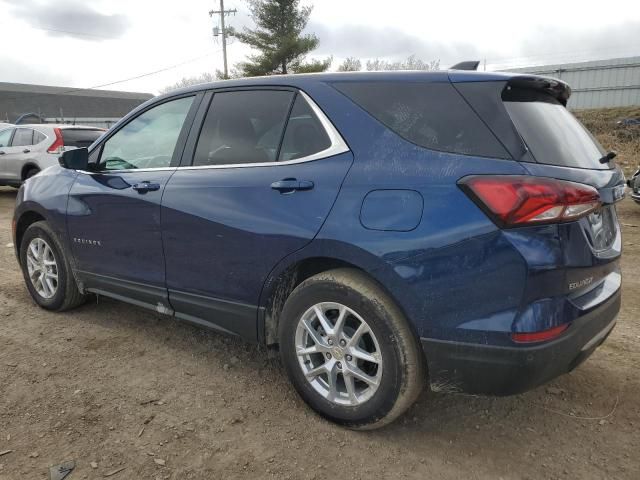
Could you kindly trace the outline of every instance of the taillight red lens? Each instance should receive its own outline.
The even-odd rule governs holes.
[[[588,185],[542,177],[522,176],[473,176],[462,179],[460,183],[461,187],[502,226],[517,226],[529,224],[562,222],[575,220],[592,212],[601,206],[599,194],[595,188]]]
[[[569,325],[565,324],[560,326],[555,327],[542,331],[537,332],[517,333],[512,333],[511,337],[514,342],[521,343],[532,343],[546,341],[550,340],[557,337],[561,334],[567,329]]]
[[[64,150],[64,142],[62,134],[60,128],[54,128],[55,140],[47,150],[48,153],[62,153]]]

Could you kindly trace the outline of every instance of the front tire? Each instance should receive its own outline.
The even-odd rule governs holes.
[[[356,269],[337,269],[318,274],[302,282],[288,297],[280,318],[279,335],[281,356],[289,377],[298,392],[308,405],[325,418],[353,429],[375,429],[390,423],[410,407],[423,389],[426,375],[425,362],[416,337],[401,311],[378,284]]]
[[[84,302],[86,297],[80,293],[72,273],[70,263],[64,255],[63,250],[55,234],[46,222],[40,221],[34,223],[28,227],[23,236],[20,246],[20,263],[27,288],[35,302],[44,309],[55,311],[64,311],[78,306]]]

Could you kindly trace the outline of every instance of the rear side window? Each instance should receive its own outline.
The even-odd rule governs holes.
[[[335,82],[334,86],[390,129],[405,139],[422,147],[440,151],[470,155],[500,158],[511,158],[504,148],[481,120],[450,83],[400,82]]]
[[[331,146],[331,141],[320,121],[316,116],[310,106],[302,95],[297,95],[286,128],[279,156],[277,161],[284,161],[293,160],[309,156],[327,149]]]
[[[45,140],[46,138],[46,136],[40,132],[35,130],[34,129],[33,136],[33,144],[36,145]]]
[[[594,169],[609,169],[608,165],[599,162],[605,151],[590,133],[563,105],[550,95],[533,90],[512,88],[504,91],[503,96],[504,105],[516,128],[524,140],[537,162],[541,163],[561,166]]]
[[[33,145],[33,130],[24,128],[18,128],[15,133],[12,142],[11,146],[29,146]]]
[[[61,131],[64,145],[67,146],[80,148],[89,146],[102,135],[103,131],[90,129],[62,129]]]
[[[274,162],[278,154],[278,150],[294,93],[289,91],[257,90],[255,91],[239,91],[215,93],[204,122],[200,135],[194,157],[193,165],[203,166]]]

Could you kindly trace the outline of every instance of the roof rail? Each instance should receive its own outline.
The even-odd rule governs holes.
[[[450,66],[450,70],[469,70],[473,71],[477,70],[480,63],[480,61],[464,61],[456,64],[451,67]]]

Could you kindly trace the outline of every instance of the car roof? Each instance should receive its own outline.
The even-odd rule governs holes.
[[[421,71],[406,71],[330,72],[299,74],[276,75],[223,80],[191,86],[174,90],[153,99],[150,102],[187,93],[192,93],[210,89],[262,86],[288,86],[304,89],[305,85],[318,82],[361,81],[427,82],[450,82],[455,83],[500,81],[525,83],[531,88],[543,88],[566,102],[571,92],[569,86],[561,80],[555,78],[516,72],[492,72],[457,70]]]

